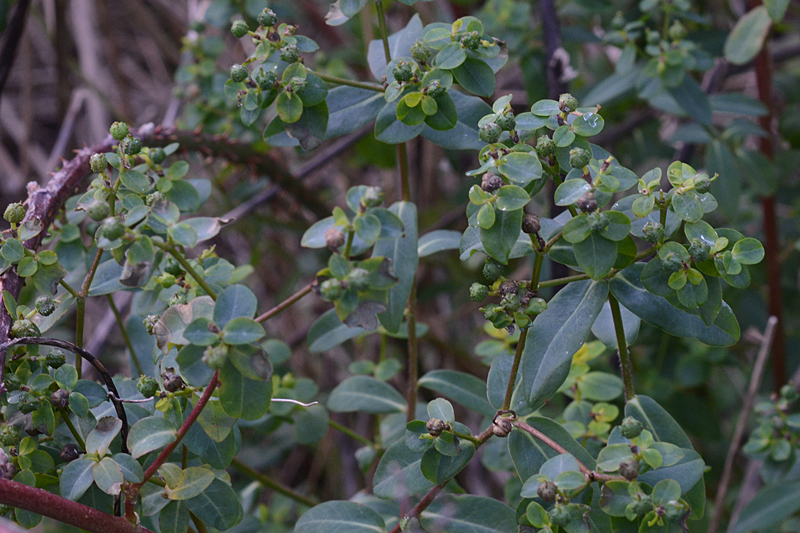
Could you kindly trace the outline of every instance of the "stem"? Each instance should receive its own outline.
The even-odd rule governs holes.
[[[385,92],[384,88],[378,85],[364,82],[355,81],[330,75],[308,69],[308,72],[313,74],[328,82],[340,85],[344,85],[380,92]]]
[[[81,348],[83,345],[83,337],[85,317],[85,299],[79,296],[77,300],[76,321],[76,327],[75,344]],[[78,379],[82,379],[82,358],[76,353],[75,367]]]
[[[539,288],[544,288],[556,286],[583,280],[590,279],[588,275],[584,274],[579,274],[577,275],[569,276],[550,280],[539,283]]]
[[[563,237],[563,231],[559,231],[557,234],[548,241],[545,244],[541,251],[542,254],[546,254],[552,247],[555,244]]]
[[[144,374],[131,340],[129,335],[124,325],[120,312],[112,298],[111,294],[107,294],[107,298],[111,309],[115,316],[118,327],[125,343],[130,353],[136,369],[139,375]]]
[[[347,239],[344,251],[342,255],[346,258],[349,259],[352,247],[354,236],[354,230],[350,229],[348,233]]]
[[[382,4],[382,0],[376,0],[375,4],[380,31],[384,49],[384,52],[387,64],[391,61],[391,54],[388,41],[388,32],[385,17],[384,9]]]
[[[78,291],[77,291],[67,283],[63,280],[60,280],[60,285],[66,290],[74,297],[77,298],[79,297]]]
[[[121,517],[115,517],[82,504],[56,495],[50,492],[9,480],[0,479],[0,503],[39,514],[93,533],[153,533],[142,526],[137,526]]]
[[[624,330],[619,304],[616,298],[609,291],[608,299],[613,319],[620,358],[621,369],[625,392],[626,402],[632,400],[635,396],[632,373],[630,356],[627,348]]]
[[[277,315],[301,299],[312,291],[313,284],[308,284],[291,296],[282,302],[255,319],[258,322],[263,322]]]
[[[59,410],[65,423],[78,444],[79,448],[85,452],[86,448],[85,443],[72,422],[69,418],[68,412],[64,408],[59,409]]]
[[[470,434],[460,433],[462,432],[453,431],[453,434],[457,437],[461,439],[470,441],[471,442],[477,446],[481,444],[482,444],[479,439],[479,438],[474,436]]]
[[[154,244],[166,252],[170,253],[184,269],[213,300],[216,300],[217,296],[216,294],[205,281],[202,276],[199,275],[178,250],[177,250],[172,246],[154,240]]]
[[[260,473],[235,458],[231,462],[231,466],[248,477],[255,480],[277,492],[309,507],[313,507],[317,503],[315,499],[306,496],[288,487],[264,474]]]
[[[418,343],[416,333],[416,273],[412,281],[411,290],[408,301],[408,316],[407,320],[408,332],[408,378],[407,401],[407,422],[412,422],[415,418],[417,392],[418,370]]]
[[[518,371],[528,332],[528,327],[522,330],[517,344],[514,358],[505,396],[502,409],[506,411],[510,409],[511,402],[516,383]]]
[[[335,429],[355,440],[365,445],[373,448],[377,448],[376,444],[359,434],[347,427],[329,418],[328,424],[331,428]]]
[[[146,471],[142,482],[135,485],[138,489],[153,476],[157,471],[166,461],[196,420],[210,399],[218,383],[219,369],[213,375],[203,394],[186,419],[178,431],[176,436],[176,440],[169,444],[159,455]]]

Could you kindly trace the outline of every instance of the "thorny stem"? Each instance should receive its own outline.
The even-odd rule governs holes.
[[[291,296],[282,302],[255,319],[258,322],[263,322],[277,315],[301,299],[312,291],[313,286],[312,284],[308,284]]]
[[[374,443],[366,438],[347,427],[329,418],[328,424],[331,428],[335,429],[346,435],[354,440],[363,444],[370,447],[377,449],[379,447]]]
[[[375,84],[363,82],[355,81],[326,74],[308,69],[308,72],[311,73],[328,82],[340,85],[344,85],[380,92],[385,92],[383,87]]]
[[[170,253],[184,269],[213,300],[217,300],[217,296],[215,292],[188,262],[178,250],[173,246],[154,241],[154,244],[166,252]]]
[[[270,477],[255,470],[235,458],[231,462],[231,466],[246,476],[259,482],[263,485],[308,507],[313,507],[317,502],[316,500],[300,493]]]
[[[107,294],[107,298],[111,309],[115,317],[119,329],[125,343],[130,353],[138,375],[142,375],[144,373],[133,346],[129,335],[124,325],[120,312],[112,298],[111,294]]]
[[[169,444],[159,455],[156,459],[145,472],[143,481],[135,486],[139,488],[152,477],[168,458],[195,422],[211,397],[218,384],[219,369],[213,375],[203,394],[179,429],[176,436],[176,440]]]
[[[627,347],[626,341],[619,303],[615,297],[609,291],[608,298],[617,339],[622,375],[624,386],[626,402],[632,400],[635,394],[634,390],[630,356]]]

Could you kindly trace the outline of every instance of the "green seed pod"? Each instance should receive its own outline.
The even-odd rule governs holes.
[[[537,297],[535,298],[531,298],[526,307],[524,311],[525,314],[531,317],[543,313],[547,308],[547,302],[541,298]]]
[[[51,315],[55,310],[55,304],[53,300],[50,296],[46,295],[40,295],[35,301],[35,308],[39,314],[46,317]]]
[[[505,113],[501,114],[496,118],[496,122],[502,130],[510,132],[514,130],[516,126],[516,122],[515,117],[513,111],[507,110]]]
[[[643,227],[644,239],[651,243],[657,243],[661,241],[664,237],[664,227],[658,222],[651,222],[646,223]]]
[[[622,436],[628,439],[632,439],[638,437],[641,433],[643,429],[643,424],[637,419],[633,417],[627,417],[622,420],[620,427],[620,432]]]
[[[479,127],[479,137],[481,141],[491,144],[495,143],[499,140],[502,130],[500,126],[496,122],[492,122]]]
[[[639,464],[637,460],[632,458],[621,462],[619,465],[619,471],[622,476],[631,481],[637,478],[639,473]]]
[[[566,113],[569,113],[576,110],[578,105],[577,99],[572,95],[568,93],[563,93],[565,94],[560,95],[558,103],[561,110]]]
[[[688,252],[694,262],[701,262],[706,260],[709,258],[711,250],[711,244],[698,238],[692,239],[688,248]]]
[[[90,158],[90,168],[93,173],[100,173],[105,171],[108,166],[108,162],[104,154],[98,153],[94,153]]]
[[[7,372],[4,377],[3,383],[6,390],[10,392],[17,391],[22,386],[22,382],[20,378],[16,374]]]
[[[668,252],[661,260],[663,269],[669,272],[675,272],[679,270],[683,267],[683,262],[679,255],[673,252]]]
[[[102,221],[107,218],[110,214],[110,208],[107,202],[98,199],[94,199],[86,208],[86,212],[93,221],[98,222]]]
[[[461,36],[460,40],[462,47],[473,51],[477,50],[480,46],[481,40],[481,35],[476,31],[468,32]]]
[[[165,372],[161,374],[161,376],[163,383],[164,389],[169,392],[175,392],[184,389],[186,385],[182,378],[176,373],[175,374],[174,368],[168,367]]]
[[[224,344],[219,344],[215,346],[209,346],[205,349],[202,361],[209,367],[216,370],[221,369],[224,365],[227,358],[228,350],[228,346]]]
[[[173,294],[168,301],[168,306],[185,305],[187,302],[187,297],[185,292],[178,292]]]
[[[242,82],[248,77],[249,73],[247,67],[240,64],[234,64],[230,69],[230,78],[235,82]]]
[[[514,293],[508,294],[502,298],[500,304],[506,312],[511,313],[517,311],[520,307],[520,299],[518,295]]]
[[[609,226],[610,222],[608,216],[604,213],[596,212],[596,211],[588,216],[588,219],[590,227],[593,232],[599,232]]]
[[[113,241],[122,237],[125,233],[125,227],[117,218],[106,218],[100,229],[101,235],[110,241]]]
[[[74,460],[79,458],[81,452],[77,446],[73,443],[69,443],[64,446],[60,452],[59,457],[65,462],[70,462]]]
[[[541,158],[545,158],[550,156],[554,154],[556,149],[555,142],[551,138],[546,135],[542,135],[537,139],[537,143],[535,149],[537,155]]]
[[[140,139],[130,136],[126,136],[120,143],[121,148],[123,153],[127,155],[136,155],[140,153],[142,148],[142,143]]]
[[[582,212],[587,213],[592,213],[596,211],[598,207],[598,203],[594,192],[589,191],[581,196],[576,203],[576,205]]]
[[[127,124],[123,122],[114,122],[111,126],[109,131],[113,139],[120,141],[126,137],[129,133],[129,129]]]
[[[394,68],[392,72],[394,78],[397,82],[401,83],[405,83],[411,81],[413,77],[413,72],[412,65],[405,61],[399,61]]]
[[[633,498],[630,504],[626,508],[626,515],[630,514],[640,518],[644,516],[648,513],[653,510],[653,505],[650,496],[640,493],[637,498]]]
[[[249,30],[247,23],[243,20],[237,20],[233,22],[231,28],[231,32],[237,39],[243,37],[248,34]]]
[[[360,268],[354,268],[346,277],[347,285],[358,291],[366,290],[369,286],[369,273],[366,269]]]
[[[176,284],[176,280],[175,276],[169,273],[165,273],[157,278],[158,283],[160,284],[162,288],[169,288]]]
[[[379,206],[383,203],[384,195],[384,191],[379,187],[375,186],[371,186],[366,188],[359,203],[366,208],[375,207]]]
[[[22,203],[16,202],[18,203],[12,203],[7,206],[4,212],[4,219],[8,222],[12,224],[18,224],[22,222],[26,214],[27,209]]]
[[[441,84],[439,80],[432,80],[425,88],[423,92],[429,96],[433,98],[437,98],[447,93],[447,89],[443,86]]]
[[[151,160],[154,164],[159,165],[164,162],[167,156],[166,152],[161,148],[156,148],[150,150],[149,154],[148,154]]]
[[[15,321],[11,329],[11,338],[36,337],[41,336],[41,333],[36,324],[29,320],[25,319],[22,319]]]
[[[491,193],[497,190],[505,185],[505,183],[501,176],[490,172],[485,174],[482,178],[481,189],[486,192]]]
[[[489,288],[482,284],[475,282],[470,287],[470,297],[473,301],[477,302],[481,302],[487,297],[489,292]]]
[[[491,258],[487,257],[483,270],[483,274],[486,278],[488,280],[492,282],[496,281],[502,274],[504,269],[503,265]]]
[[[270,8],[265,8],[257,17],[257,21],[260,27],[270,27],[274,26],[277,22],[278,18],[276,14]]]
[[[548,513],[550,518],[551,523],[560,527],[565,527],[570,522],[572,518],[572,514],[567,507],[567,505],[560,504],[556,504]]]
[[[51,394],[50,399],[51,404],[57,408],[66,409],[69,404],[69,391],[60,388]]]
[[[540,498],[546,502],[550,502],[554,501],[558,493],[558,489],[555,483],[551,481],[546,481],[548,482],[541,483],[537,489],[537,494]]]
[[[540,220],[538,216],[534,214],[526,213],[523,218],[521,228],[524,233],[529,234],[536,235],[541,229],[541,224]]]
[[[280,387],[287,389],[292,389],[296,386],[297,381],[294,375],[290,372],[286,373],[281,379]]]
[[[711,181],[707,174],[697,174],[693,179],[693,183],[695,191],[699,193],[706,193],[710,191],[711,187]]]
[[[145,375],[141,375],[137,381],[137,390],[141,393],[144,398],[151,398],[155,396],[159,390],[159,386],[157,380],[152,377]]]
[[[255,80],[259,87],[263,91],[271,91],[275,86],[277,80],[277,76],[275,72],[271,71],[266,71],[262,68],[260,68],[256,75]]]
[[[577,147],[570,150],[569,155],[569,163],[572,168],[582,168],[588,165],[591,159],[591,154],[587,150]]]
[[[17,445],[21,440],[21,432],[17,427],[9,425],[4,425],[0,434],[0,445],[7,447],[12,447]]]
[[[338,300],[344,293],[344,289],[342,281],[332,278],[323,282],[320,286],[320,297],[325,301],[332,302]]]
[[[433,52],[430,46],[426,43],[422,41],[418,40],[412,45],[410,50],[412,58],[421,63],[425,63],[429,59]]]
[[[153,331],[156,324],[160,319],[160,315],[154,315],[150,315],[146,316],[143,320],[143,324],[146,330],[149,335],[154,335]]]
[[[66,363],[66,355],[61,349],[55,348],[50,351],[47,355],[45,361],[46,365],[54,369],[58,369]]]
[[[299,50],[296,45],[289,44],[280,49],[280,59],[288,63],[293,63],[298,62],[300,58]]]

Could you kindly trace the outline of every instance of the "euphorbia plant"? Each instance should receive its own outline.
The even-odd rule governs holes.
[[[371,43],[368,58],[375,81],[350,80],[311,70],[302,59],[318,46],[267,8],[257,14],[255,30],[241,19],[230,27],[234,37],[252,39],[255,53],[232,68],[223,92],[240,106],[242,126],[255,125],[264,110],[275,110],[262,135],[267,143],[314,149],[327,137],[348,133],[375,120],[374,138],[399,147],[401,199],[386,207],[382,189],[358,184],[347,191],[344,204],[306,230],[302,246],[330,250],[326,265],[304,288],[273,309],[263,309],[245,283],[250,270],[218,256],[208,242],[224,231],[226,219],[193,215],[211,195],[210,182],[191,178],[189,163],[173,158],[180,145],[158,131],[115,123],[102,151],[81,153],[69,182],[54,180],[52,196],[8,206],[0,256],[6,322],[0,349],[5,350],[0,502],[13,505],[16,522],[31,527],[45,514],[93,531],[132,530],[142,524],[173,532],[231,529],[245,516],[244,495],[231,484],[230,465],[307,507],[294,531],[568,531],[678,531],[704,514],[704,462],[674,418],[651,397],[637,395],[629,349],[643,320],[671,334],[723,347],[739,340],[739,325],[722,296],[723,284],[744,289],[750,282],[748,267],[763,259],[761,243],[732,229],[714,228],[702,218],[717,207],[709,186],[718,179],[679,161],[639,176],[590,139],[605,127],[600,106],[581,107],[573,95],[534,102],[529,112],[514,114],[511,95],[495,99],[491,107],[475,96],[493,96],[496,73],[508,59],[502,42],[485,34],[482,22],[473,17],[423,26],[417,15],[398,34],[387,35],[382,2],[375,5],[383,39]],[[462,372],[436,369],[418,378],[417,336],[426,332],[416,321],[416,274],[420,257],[456,249],[463,260],[484,256],[483,278],[468,287],[499,344],[486,381]],[[235,459],[245,431],[261,423],[275,430],[294,423],[294,440],[304,444],[319,442],[329,425],[365,445],[355,453],[360,467],[371,476],[372,493],[323,504],[278,484]],[[352,338],[376,335],[408,339],[407,388],[404,396],[387,382],[400,370],[388,360],[350,367],[353,374],[330,391],[324,406],[312,404],[319,390],[311,380],[273,372],[291,353],[285,342],[267,338],[263,323],[312,292],[334,306],[313,323],[307,336],[311,352],[324,352]],[[476,149],[465,232],[438,230],[419,236],[404,143],[420,136],[449,149]],[[120,323],[131,357],[133,379],[111,378],[97,355],[83,349],[86,299],[125,291],[135,292],[133,307],[142,323]],[[483,464],[491,470],[508,472],[504,501],[465,494],[455,478],[484,445]],[[329,419],[328,412],[361,412],[380,416],[379,439],[369,439]],[[440,397],[417,407],[419,387],[442,395],[484,419],[478,432],[458,421],[452,403]],[[21,483],[61,495],[53,510],[9,496]],[[75,342],[47,338],[43,335],[75,308]],[[95,524],[66,515],[81,509],[72,500],[123,518]],[[594,370],[590,362],[616,351],[620,375]],[[553,218],[535,215],[536,205],[547,196],[566,211]],[[32,308],[17,300],[22,279],[42,293]],[[545,262],[562,263],[576,272],[568,277],[544,279]],[[554,416],[543,408],[558,394],[568,397],[565,411]],[[94,177],[86,191],[68,197],[86,167]],[[367,2],[341,2],[339,16],[353,17]],[[103,383],[82,378],[82,358],[97,368]],[[524,279],[514,279],[507,265],[523,257]],[[674,47],[683,57],[692,47]],[[62,349],[77,356],[67,362]]]

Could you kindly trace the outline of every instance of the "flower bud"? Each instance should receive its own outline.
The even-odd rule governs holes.
[[[257,21],[260,27],[270,27],[274,26],[277,22],[278,18],[276,14],[269,8],[265,8],[257,17]]]
[[[508,110],[504,113],[496,117],[496,122],[502,130],[507,131],[513,131],[516,126],[516,122],[515,117],[513,111]]]
[[[273,89],[277,80],[277,76],[276,73],[270,70],[265,71],[263,68],[260,68],[255,77],[255,80],[259,87],[263,91],[269,91]]]
[[[481,42],[481,38],[480,34],[476,31],[468,32],[461,36],[460,40],[462,47],[463,47],[469,50],[474,51],[478,49]]]
[[[546,135],[542,135],[537,139],[537,143],[535,149],[537,155],[541,158],[545,158],[549,156],[554,154],[556,149],[555,142],[551,138]]]
[[[111,126],[109,131],[113,139],[120,141],[126,137],[129,133],[129,129],[127,124],[123,122],[114,122]]]
[[[80,450],[76,445],[72,443],[68,443],[61,450],[59,455],[62,460],[66,462],[70,462],[74,460],[79,458],[80,454]]]
[[[351,287],[357,291],[361,291],[366,290],[369,286],[369,273],[366,269],[360,268],[355,268],[345,277],[349,287]]]
[[[169,392],[175,392],[181,390],[185,388],[185,383],[181,377],[171,368],[167,368],[165,372],[161,374],[164,389]]]
[[[288,63],[294,63],[298,61],[300,57],[297,45],[289,44],[280,49],[280,59]]]
[[[547,309],[547,302],[541,298],[538,297],[530,299],[524,311],[524,313],[530,317],[540,314]]]
[[[41,332],[35,323],[27,319],[21,319],[14,322],[11,329],[11,338],[36,337],[41,336]]]
[[[483,270],[483,274],[486,278],[488,280],[492,282],[496,281],[502,274],[504,269],[503,265],[491,258],[487,257]]]
[[[619,471],[622,476],[631,481],[637,478],[639,473],[639,464],[637,460],[632,458],[621,462],[619,465]]]
[[[322,284],[321,283],[319,293],[322,300],[332,302],[338,300],[344,293],[343,282],[335,278],[325,280]]]
[[[500,304],[506,312],[511,313],[517,311],[520,307],[520,301],[519,297],[516,293],[512,293],[504,296],[501,301]]]
[[[249,30],[247,23],[243,20],[237,20],[233,22],[231,28],[231,32],[236,39],[241,38],[248,34]]]
[[[203,363],[213,369],[220,369],[224,366],[228,352],[228,346],[224,344],[217,344],[219,345],[206,347],[202,359]]]
[[[0,445],[7,447],[12,447],[17,445],[21,440],[21,432],[17,427],[9,425],[4,425],[0,434]]]
[[[59,389],[51,394],[50,399],[50,403],[55,407],[64,409],[68,407],[69,403],[69,391],[63,389]]]
[[[281,382],[280,387],[287,389],[293,389],[296,385],[297,381],[294,375],[290,371],[281,378]]]
[[[150,150],[149,154],[148,154],[151,160],[154,164],[159,165],[164,162],[167,156],[166,152],[161,148],[156,148]]]
[[[110,212],[110,208],[107,202],[101,200],[95,199],[87,206],[86,211],[90,218],[94,221],[99,222],[105,219],[109,216]]]
[[[586,150],[582,148],[577,147],[570,150],[569,155],[569,163],[572,168],[582,168],[588,165],[591,158],[591,154]]]
[[[103,223],[100,229],[100,234],[111,242],[122,237],[125,233],[125,227],[117,218],[107,218]]]
[[[19,203],[12,203],[7,206],[4,212],[4,219],[8,222],[12,224],[18,224],[22,222],[26,214],[27,210],[23,204],[18,202]]]
[[[158,191],[146,195],[145,200],[145,204],[149,206],[153,205],[157,202],[161,201],[165,199],[165,195]]]
[[[239,64],[233,64],[230,69],[230,78],[235,82],[242,82],[249,76],[249,72],[246,66]]]
[[[384,191],[379,187],[375,186],[367,187],[363,194],[360,202],[362,206],[367,208],[380,206],[383,202],[384,196]]]
[[[651,243],[657,243],[661,241],[664,237],[664,227],[658,222],[653,222],[651,221],[646,223],[643,227],[643,233],[646,240]]]
[[[492,122],[479,127],[479,137],[481,141],[485,142],[490,144],[495,143],[499,140],[502,130],[500,126],[496,122]]]
[[[430,435],[434,437],[438,437],[440,435],[446,430],[450,429],[450,425],[440,419],[432,418],[427,422],[426,427]]]
[[[568,93],[565,93],[560,95],[558,103],[560,108],[562,112],[569,113],[577,109],[578,103],[577,99],[572,95]]]
[[[429,59],[433,52],[429,45],[423,41],[417,40],[411,47],[410,51],[412,58],[421,63],[425,63]]]
[[[548,482],[541,483],[537,489],[537,494],[540,498],[546,502],[551,502],[555,500],[558,490],[556,484],[551,481],[546,481]]]
[[[423,92],[429,96],[433,98],[437,98],[444,95],[447,91],[445,87],[441,85],[440,80],[433,80],[424,88]]]
[[[411,81],[413,77],[413,73],[412,64],[402,60],[397,63],[392,72],[392,74],[395,80],[400,83],[405,83]]]
[[[481,189],[487,193],[491,193],[504,186],[505,184],[504,180],[499,175],[492,173],[487,173],[483,175],[481,185]]]
[[[524,233],[529,234],[536,235],[541,229],[541,224],[538,215],[526,213],[523,218],[521,227]]]
[[[146,330],[149,335],[154,335],[153,331],[156,324],[160,319],[160,315],[154,314],[152,315],[147,315],[143,320],[143,324]]]
[[[475,282],[470,287],[470,298],[476,302],[480,302],[484,300],[488,295],[489,291],[488,287],[482,284]]]
[[[105,171],[108,166],[108,162],[104,154],[98,153],[94,153],[90,158],[90,168],[93,173],[100,173]]]
[[[290,87],[293,92],[300,93],[306,89],[307,85],[307,80],[304,78],[298,76],[294,76],[288,81],[287,86]]]
[[[345,236],[342,231],[335,227],[331,227],[326,231],[325,235],[325,239],[326,247],[332,251],[335,251],[343,245],[345,244]]]
[[[141,375],[137,381],[136,385],[137,389],[142,395],[145,398],[151,398],[155,396],[158,392],[159,388],[157,380],[152,377],[145,375]]]
[[[127,155],[136,155],[140,153],[142,148],[142,143],[140,139],[130,136],[126,136],[120,143],[121,148],[123,153]]]
[[[637,419],[633,417],[627,417],[622,420],[620,427],[620,432],[622,436],[628,439],[632,439],[638,437],[641,433],[643,429],[643,424]]]
[[[596,211],[598,207],[598,203],[595,196],[594,192],[589,191],[585,193],[580,197],[576,203],[576,205],[582,212],[587,213],[591,213]]]
[[[52,298],[48,295],[40,295],[35,301],[35,308],[39,314],[46,317],[51,315],[55,310],[55,304]]]

